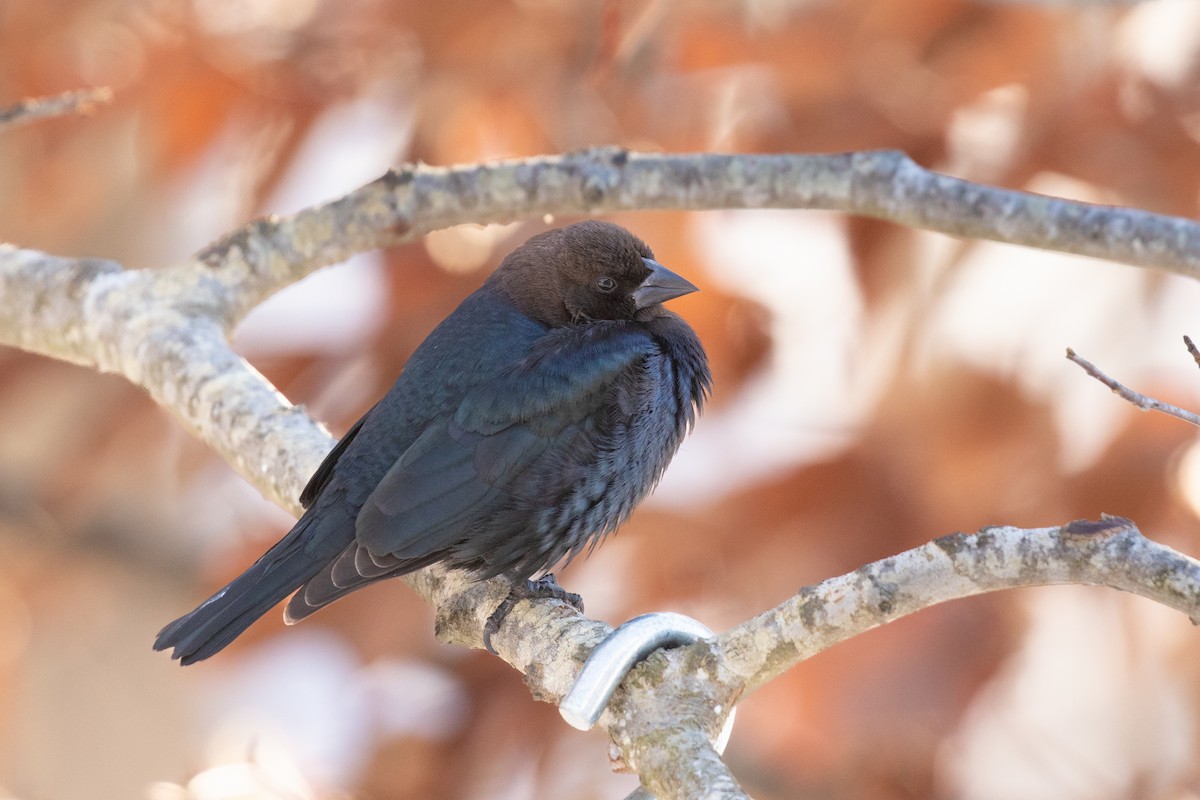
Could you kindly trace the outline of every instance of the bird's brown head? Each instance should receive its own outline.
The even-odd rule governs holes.
[[[615,224],[598,220],[589,220],[535,235],[510,254],[491,277],[525,314],[550,326],[558,326],[589,321],[647,319],[661,313],[661,303],[697,290],[695,286],[656,262],[649,247],[630,232]]]

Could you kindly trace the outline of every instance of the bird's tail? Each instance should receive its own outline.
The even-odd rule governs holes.
[[[306,546],[314,537],[305,534],[314,519],[306,514],[284,538],[270,549],[242,574],[195,609],[164,627],[155,639],[154,650],[174,649],[171,657],[186,665],[208,658],[223,649],[255,621],[323,568],[328,558]]]

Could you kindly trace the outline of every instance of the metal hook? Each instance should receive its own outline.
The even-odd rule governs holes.
[[[696,620],[675,612],[659,612],[638,616],[617,627],[594,649],[583,666],[572,687],[559,705],[560,714],[567,723],[580,730],[588,730],[597,722],[616,688],[634,665],[657,649],[674,647],[713,637],[712,630]],[[723,751],[731,733],[736,709],[731,708],[724,727],[714,745],[719,753]]]

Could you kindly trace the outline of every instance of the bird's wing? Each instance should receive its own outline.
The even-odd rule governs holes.
[[[628,379],[658,346],[642,327],[624,322],[599,322],[584,326],[552,329],[543,336],[525,357],[495,378],[470,390],[453,412],[435,419],[389,470],[366,501],[356,520],[356,540],[379,566],[421,560],[456,545],[469,525],[512,504],[514,494],[538,491],[556,499],[554,482],[572,480],[570,467],[589,463],[606,443],[605,433],[619,417],[633,413],[619,396]],[[537,475],[536,488],[529,484],[529,475]]]
[[[370,411],[360,418],[342,437],[325,457],[300,494],[299,501],[304,509],[309,508],[333,475],[334,469],[338,461],[360,430]]]

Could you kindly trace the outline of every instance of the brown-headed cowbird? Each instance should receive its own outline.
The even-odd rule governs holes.
[[[284,613],[290,624],[366,584],[438,563],[468,570],[481,579],[505,574],[516,584],[573,556],[619,526],[655,484],[695,418],[711,382],[706,356],[692,328],[661,304],[697,288],[655,261],[649,247],[625,229],[603,221],[587,221],[534,236],[504,259],[495,272],[430,334],[412,355],[391,390],[346,433],[320,465],[299,498],[306,510],[291,531],[245,572],[190,613],[164,627],[154,645],[187,665],[217,653],[273,606],[295,591]]]

